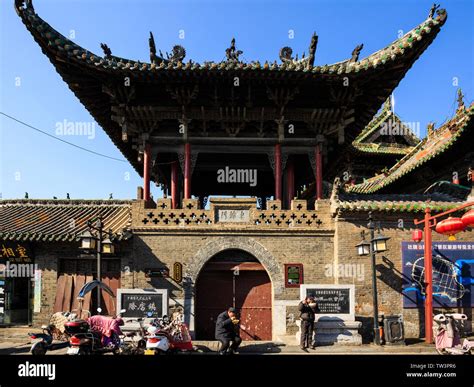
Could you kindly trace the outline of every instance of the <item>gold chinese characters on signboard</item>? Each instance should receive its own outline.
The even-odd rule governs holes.
[[[10,262],[25,263],[32,262],[32,255],[30,249],[26,246],[22,244],[18,243],[13,244],[5,243],[0,244],[0,259],[9,260]]]

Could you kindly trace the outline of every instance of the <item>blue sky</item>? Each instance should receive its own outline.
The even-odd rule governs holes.
[[[235,35],[237,47],[244,51],[244,60],[276,61],[280,47],[289,45],[300,54],[307,50],[313,30],[319,35],[315,65],[337,62],[347,58],[358,43],[365,43],[361,58],[384,47],[397,38],[399,31],[407,32],[426,18],[433,1],[417,0],[385,1],[380,0],[352,1],[178,1],[144,1],[140,0],[100,1],[68,1],[34,0],[35,9],[41,17],[66,36],[74,31],[76,43],[101,55],[100,42],[107,43],[114,55],[148,61],[148,32],[153,31],[157,47],[168,52],[174,44],[182,44],[187,50],[187,58],[199,62],[207,60],[221,61],[231,40]],[[134,198],[141,180],[129,164],[95,156],[59,142],[0,116],[0,190],[3,198],[22,198],[26,190],[31,198],[64,198],[68,191],[73,198],[107,198],[110,192],[117,198]],[[0,0],[0,111],[6,113],[54,135],[58,121],[92,122],[92,118],[61,79],[19,19],[13,7],[14,0]],[[429,120],[440,124],[454,113],[456,90],[452,79],[457,79],[469,103],[474,98],[473,68],[474,32],[473,22],[474,4],[471,0],[451,0],[440,4],[448,10],[448,20],[437,38],[411,69],[395,91],[396,111],[404,121],[419,122],[423,136]],[[86,136],[62,136],[65,140],[119,159],[124,158],[100,128],[96,127],[95,137],[91,139]],[[294,30],[294,39],[289,39],[289,30]],[[157,197],[157,188],[153,187],[152,192]],[[184,31],[184,40],[178,37]]]

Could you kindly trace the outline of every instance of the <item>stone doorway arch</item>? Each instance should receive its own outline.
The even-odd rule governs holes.
[[[187,282],[191,285],[195,283],[200,272],[206,263],[215,255],[223,251],[233,249],[242,250],[252,255],[263,265],[270,277],[272,283],[274,296],[280,295],[284,289],[284,275],[282,269],[273,256],[264,246],[253,238],[243,237],[220,237],[209,242],[198,251],[186,268],[185,273]]]
[[[184,302],[184,308],[185,320],[190,328],[191,333],[195,338],[195,288],[196,282],[201,271],[209,260],[218,254],[228,250],[240,250],[248,253],[256,258],[265,269],[271,281],[272,293],[272,303],[284,290],[284,277],[283,270],[273,256],[261,243],[250,237],[220,237],[212,240],[199,249],[185,269],[184,286],[185,295]]]

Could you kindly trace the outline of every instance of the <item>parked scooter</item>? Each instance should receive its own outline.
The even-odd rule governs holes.
[[[62,342],[54,343],[53,340],[54,340],[53,331],[55,327],[52,325],[42,325],[42,333],[28,333],[33,342],[30,352],[34,355],[45,355],[48,350],[54,350],[58,349],[63,348],[70,344],[67,342]]]
[[[97,291],[104,291],[110,295],[113,303],[115,296],[112,290],[105,284],[98,280],[94,280],[85,284],[80,290],[78,296],[78,305],[77,320],[70,321],[64,324],[67,333],[71,336],[70,341],[70,347],[66,353],[70,355],[99,354],[110,352],[116,354],[120,353],[120,347],[121,343],[120,336],[122,334],[120,326],[124,324],[120,315],[113,317],[109,317],[100,315],[102,311],[99,307],[97,310],[99,315],[91,316],[86,319],[82,319],[84,311],[83,304],[86,294],[97,288]],[[125,312],[124,309],[121,313]],[[90,315],[90,312],[86,311]]]
[[[83,320],[74,321],[66,323],[67,331],[71,333],[70,344],[67,354],[72,355],[77,355],[100,354],[111,352],[119,355],[122,342],[120,338],[121,333],[120,326],[124,324],[121,316],[111,317],[97,315],[89,318],[87,321]]]
[[[451,314],[439,314],[434,316],[435,325],[433,327],[433,331],[435,338],[436,351],[440,354],[449,354],[458,355],[471,354],[474,349],[474,341],[470,341],[465,338],[461,345],[461,337],[460,333],[461,329],[461,321],[466,321],[468,317],[464,314],[455,313]]]
[[[148,333],[146,344],[145,355],[149,355],[166,354],[170,349],[170,337],[169,333],[165,329],[169,324],[169,320],[167,316],[164,316],[160,319],[156,318],[152,321],[147,329],[147,335]]]
[[[75,315],[68,312],[56,312],[51,317],[48,325],[42,325],[42,333],[28,333],[28,334],[32,340],[32,346],[30,350],[33,355],[45,355],[47,351],[59,349],[67,347],[69,344],[69,336],[65,331],[64,324],[75,317]]]
[[[149,334],[145,354],[163,354],[179,352],[186,352],[195,350],[195,347],[193,346],[187,325],[182,322],[182,314],[176,312],[171,319],[166,315],[161,318],[156,318],[152,321],[151,326],[146,330]]]

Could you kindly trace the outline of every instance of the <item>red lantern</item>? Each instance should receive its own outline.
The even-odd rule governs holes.
[[[455,234],[460,232],[464,230],[465,226],[461,218],[456,218],[450,217],[442,221],[437,224],[435,230],[439,233],[445,235],[449,235],[449,240],[456,240]]]
[[[471,210],[465,213],[461,218],[462,221],[465,227],[470,226],[474,226],[474,209],[471,209]]]
[[[423,239],[423,234],[421,230],[419,229],[417,229],[412,232],[412,239],[413,241],[418,243],[419,242]]]

